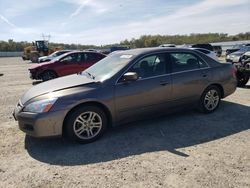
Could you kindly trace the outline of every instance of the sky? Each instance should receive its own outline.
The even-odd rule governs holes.
[[[42,35],[50,35],[50,41],[55,42],[100,45],[116,43],[126,39],[138,38],[142,35],[148,34],[155,35],[155,34],[168,35],[215,32],[233,34],[250,31],[250,0],[168,0],[0,0],[0,40],[5,40],[12,39],[16,41],[32,41],[42,39]]]

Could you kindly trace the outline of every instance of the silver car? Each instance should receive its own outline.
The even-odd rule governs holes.
[[[13,114],[19,125],[20,129],[29,135],[36,137],[58,136],[62,135],[81,143],[87,143],[92,142],[99,138],[109,126],[114,126],[156,115],[163,115],[176,109],[183,108],[196,108],[205,113],[209,113],[213,112],[218,108],[221,98],[225,98],[236,90],[236,85],[235,68],[230,64],[226,63],[222,64],[200,52],[192,49],[170,48],[146,48],[123,51],[115,53],[103,59],[80,74],[68,76],[43,83],[33,87],[22,96],[15,109]]]

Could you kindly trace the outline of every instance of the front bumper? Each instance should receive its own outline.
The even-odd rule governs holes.
[[[21,108],[17,106],[13,113],[14,118],[18,121],[19,129],[26,133],[26,134],[31,136],[34,137],[43,137],[58,136],[62,135],[62,133],[63,121],[66,114],[62,111],[51,112],[38,114],[34,113],[26,112],[21,111]]]
[[[30,72],[30,78],[35,80],[38,79],[36,73],[34,72]]]

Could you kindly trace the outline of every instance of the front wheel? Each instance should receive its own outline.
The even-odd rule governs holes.
[[[204,113],[211,113],[215,111],[218,107],[220,103],[221,97],[221,93],[220,89],[216,86],[209,86],[203,93],[200,99],[200,111],[202,111]]]
[[[83,144],[92,142],[96,140],[102,136],[105,131],[107,127],[107,119],[106,115],[103,111],[103,110],[98,107],[94,106],[82,106],[70,113],[66,120],[64,129],[65,133],[69,138],[70,139],[78,142]]]

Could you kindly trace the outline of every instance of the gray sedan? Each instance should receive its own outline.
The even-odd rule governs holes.
[[[233,93],[236,89],[236,85],[235,68],[230,64],[226,63],[222,64],[200,52],[192,49],[168,48],[147,48],[145,49],[137,49],[117,52],[105,58],[86,70],[80,74],[64,77],[43,83],[33,87],[22,96],[17,105],[13,114],[19,124],[19,128],[29,135],[36,137],[43,137],[64,135],[73,140],[83,143],[93,142],[101,136],[109,126],[114,126],[156,115],[163,115],[176,109],[188,107],[196,108],[205,113],[209,113],[213,112],[218,108],[221,99]]]

